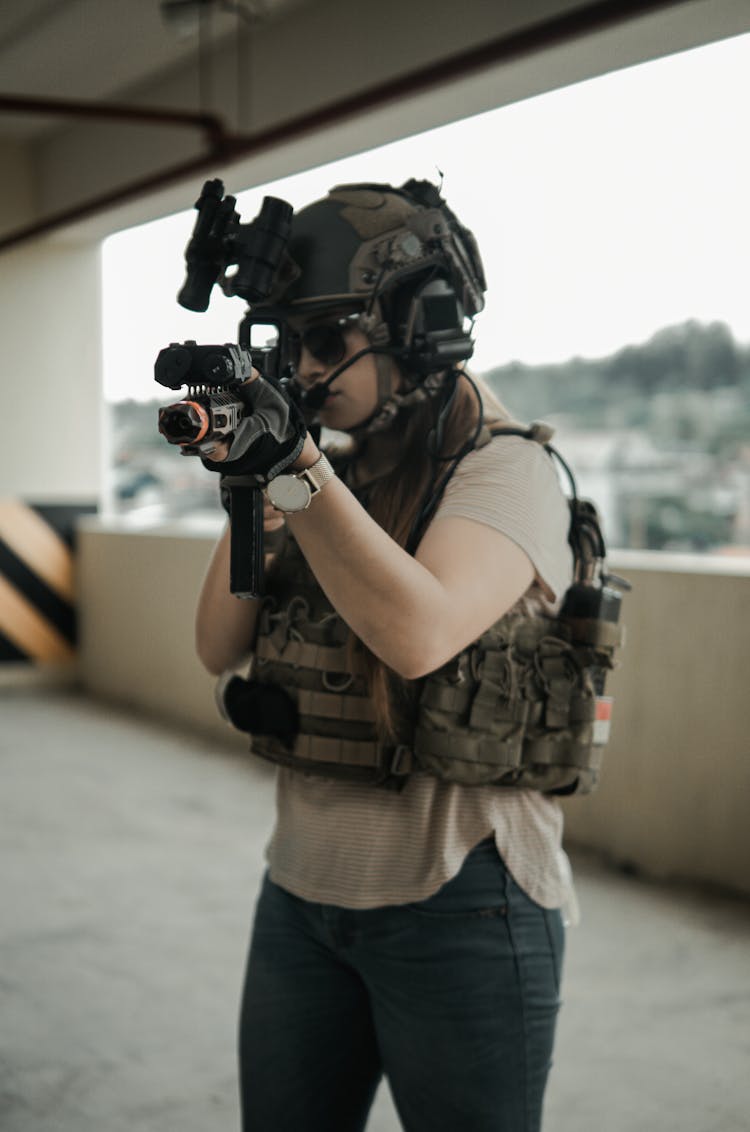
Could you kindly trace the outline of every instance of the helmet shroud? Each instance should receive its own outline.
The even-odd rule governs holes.
[[[378,184],[342,185],[294,215],[287,254],[279,271],[270,300],[297,316],[332,309],[363,311],[362,329],[375,341],[398,347],[410,347],[415,332],[452,329],[470,348],[471,339],[463,333],[463,322],[482,309],[485,284],[481,260],[472,234],[461,225],[430,182],[409,181],[400,189]],[[418,310],[414,299],[425,298],[427,309]]]

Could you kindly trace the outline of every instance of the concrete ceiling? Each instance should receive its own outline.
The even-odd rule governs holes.
[[[209,52],[251,25],[270,23],[289,10],[309,4],[312,0],[198,0],[168,0],[166,5],[157,0],[2,0],[0,7],[0,95],[19,95],[33,98],[126,101],[129,94],[180,67],[198,60],[199,46]],[[60,119],[29,113],[20,114],[4,112],[0,114],[0,138],[31,139],[60,124]],[[199,89],[196,81],[195,108],[199,109]],[[171,20],[164,7],[174,14]]]
[[[376,8],[364,0],[0,0],[0,252],[54,231],[81,232],[75,226],[101,216],[102,232],[174,211],[179,187],[242,165],[245,184],[262,184],[279,176],[623,66],[750,30],[749,0],[461,0],[378,0]],[[164,10],[193,10],[193,28],[185,34]],[[198,112],[212,115],[212,124],[195,120]],[[33,99],[46,100],[42,110],[27,105]],[[23,114],[12,98],[27,100]]]

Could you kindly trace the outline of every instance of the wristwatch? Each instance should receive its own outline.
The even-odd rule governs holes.
[[[335,474],[326,456],[321,454],[318,459],[311,467],[292,474],[280,474],[269,482],[265,490],[266,496],[273,507],[284,513],[294,513],[307,509],[312,499]]]

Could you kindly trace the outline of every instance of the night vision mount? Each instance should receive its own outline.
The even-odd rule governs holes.
[[[187,271],[185,282],[178,295],[178,302],[187,309],[198,312],[206,312],[213,285],[219,282],[225,294],[245,299],[249,304],[263,301],[268,297],[290,236],[293,209],[289,203],[278,198],[268,196],[264,198],[259,215],[250,223],[242,225],[234,196],[225,196],[222,180],[216,179],[206,182],[195,206],[198,212],[192,236],[185,251]],[[234,274],[227,275],[227,269],[236,265]]]
[[[218,441],[231,438],[247,409],[240,390],[255,368],[266,376],[280,380],[284,355],[285,330],[282,319],[275,323],[276,339],[253,347],[249,313],[240,328],[240,344],[199,345],[194,341],[174,343],[160,351],[155,363],[155,381],[173,391],[187,386],[186,397],[159,410],[159,430],[169,443],[178,445],[184,455],[209,455]],[[206,312],[214,285],[218,283],[226,295],[240,297],[250,305],[263,302],[270,293],[289,240],[293,210],[291,205],[278,198],[265,196],[259,214],[251,223],[243,224],[236,209],[236,198],[225,194],[221,179],[207,181],[195,206],[198,214],[185,254],[186,279],[177,297],[180,305],[193,312]],[[231,530],[230,591],[238,597],[255,597],[261,592],[263,569],[263,500],[258,482],[252,477],[224,477],[224,486],[228,487]],[[273,321],[264,316],[264,325]]]

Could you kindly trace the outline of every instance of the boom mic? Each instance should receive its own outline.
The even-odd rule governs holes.
[[[301,394],[302,407],[315,410],[320,409],[324,404],[328,396],[329,388],[328,390],[329,382],[317,384]]]

